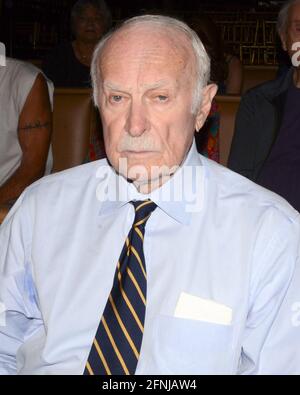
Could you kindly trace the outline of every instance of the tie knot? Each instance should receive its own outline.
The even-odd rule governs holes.
[[[133,201],[129,202],[132,203],[134,207],[135,211],[135,213],[134,226],[138,226],[143,225],[144,227],[151,214],[155,209],[157,206],[155,203],[150,200],[146,200],[144,201]]]

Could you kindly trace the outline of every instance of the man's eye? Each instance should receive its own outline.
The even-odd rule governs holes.
[[[163,102],[168,100],[168,97],[164,95],[158,95],[157,97],[159,101]]]
[[[118,103],[122,100],[122,96],[118,95],[114,95],[111,97],[111,101]]]

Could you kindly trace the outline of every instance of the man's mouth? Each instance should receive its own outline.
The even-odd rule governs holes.
[[[127,150],[122,152],[129,155],[148,155],[156,153],[154,152],[156,151],[142,150]]]

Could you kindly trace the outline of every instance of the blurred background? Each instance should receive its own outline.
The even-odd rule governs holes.
[[[198,14],[208,14],[219,26],[226,46],[230,52],[235,53],[245,65],[276,65],[280,59],[281,53],[275,29],[278,10],[284,1],[255,1],[251,0],[241,1],[228,0],[224,1],[214,0],[209,1],[205,0],[131,0],[127,2],[123,0],[107,0],[108,5],[112,12],[114,24],[130,16],[146,13],[161,13],[178,17],[186,21]],[[76,0],[0,0],[0,41],[5,43],[8,56],[24,59],[42,59],[46,53],[60,42],[71,39],[70,22],[69,24],[70,10]]]

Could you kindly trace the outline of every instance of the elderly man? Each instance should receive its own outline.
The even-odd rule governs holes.
[[[281,10],[278,17],[277,29],[284,49],[288,53],[293,65],[289,71],[277,79],[263,84],[252,89],[243,96],[237,115],[236,124],[229,160],[229,168],[241,174],[284,197],[295,208],[300,212],[300,179],[299,175],[300,169],[300,118],[299,114],[300,94],[300,29],[300,0],[293,0],[286,3]]]
[[[197,154],[193,139],[194,129],[200,130],[209,111],[217,87],[207,84],[209,76],[209,59],[196,34],[180,21],[163,16],[143,16],[131,19],[100,42],[94,53],[92,68],[95,101],[101,112],[108,161],[95,162],[46,178],[27,189],[2,225],[0,236],[1,299],[4,310],[0,330],[0,368],[2,373],[37,374],[109,374],[300,373],[298,313],[299,288],[299,215],[281,198]]]

